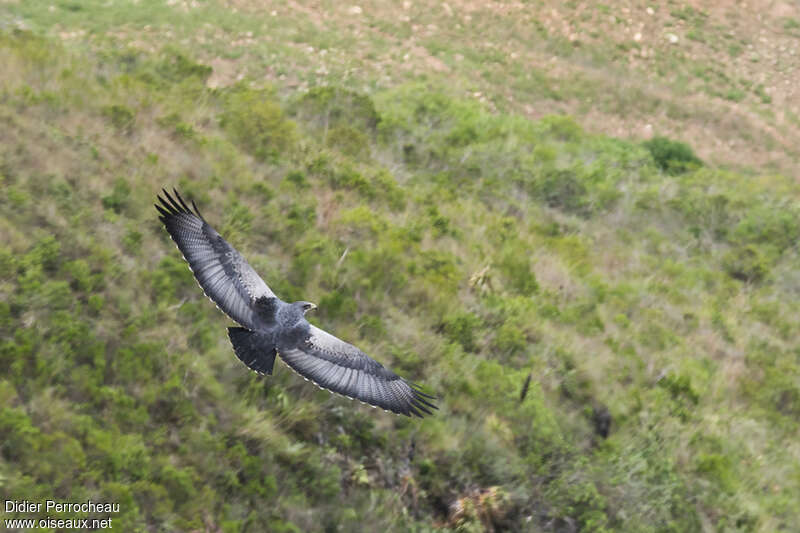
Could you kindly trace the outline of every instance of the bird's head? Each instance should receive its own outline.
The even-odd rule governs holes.
[[[314,304],[310,302],[304,301],[298,301],[293,304],[301,309],[303,314],[304,314],[310,310],[314,310],[318,307]]]

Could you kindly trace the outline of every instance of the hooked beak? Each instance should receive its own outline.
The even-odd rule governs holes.
[[[310,303],[309,301],[309,306],[306,312],[315,310],[317,307],[314,303]]]

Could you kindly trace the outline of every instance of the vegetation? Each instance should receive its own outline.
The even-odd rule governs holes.
[[[0,282],[0,494],[9,499],[120,502],[114,525],[125,531],[297,531],[406,530],[679,531],[791,531],[800,520],[800,449],[800,352],[797,344],[798,184],[783,175],[747,175],[701,164],[689,147],[666,138],[645,144],[588,133],[567,116],[549,116],[535,122],[416,82],[366,93],[348,85],[286,92],[245,83],[209,88],[212,71],[185,50],[65,49],[46,36],[0,27]],[[151,202],[162,185],[179,187],[286,300],[306,299],[320,304],[314,320],[440,396],[438,415],[421,421],[389,415],[315,389],[279,364],[268,379],[249,372],[234,358],[223,328],[229,323],[202,294],[158,221]],[[674,15],[702,21],[693,10]]]
[[[687,144],[662,137],[654,137],[643,144],[650,152],[657,166],[663,171],[669,174],[678,174],[686,172],[702,165],[702,161],[696,156],[691,148]]]

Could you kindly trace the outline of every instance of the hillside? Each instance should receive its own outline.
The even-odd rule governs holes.
[[[800,156],[800,94],[796,78],[800,67],[800,9],[793,1],[705,2],[671,0],[667,2],[488,1],[452,0],[440,3],[388,0],[347,3],[324,0],[259,1],[255,0],[92,0],[54,2],[50,0],[6,0],[0,3],[0,25],[32,29],[74,46],[103,50],[128,47],[153,53],[170,43],[192,51],[194,58],[215,68],[207,83],[218,88],[243,79],[259,84],[273,84],[288,93],[326,84],[345,86],[365,93],[412,81],[432,84],[449,95],[480,102],[486,109],[506,111],[536,119],[546,115],[567,113],[578,117],[587,131],[636,140],[654,135],[676,136],[691,144],[703,159],[721,167],[796,174]]]
[[[562,83],[531,73],[531,82],[547,94],[528,115],[518,94],[535,94],[529,88],[515,89],[495,76],[501,71],[522,81],[524,73],[464,46],[457,60],[448,50],[425,58],[419,50],[407,71],[388,61],[400,29],[371,17],[369,6],[327,7],[326,16],[296,3],[252,11],[260,3],[145,2],[100,10],[101,1],[59,4],[51,10],[34,1],[0,5],[0,494],[6,499],[120,502],[116,526],[123,531],[790,531],[800,522],[800,352],[798,330],[798,185],[789,173],[797,153],[762,138],[750,147],[718,150],[663,139],[607,137],[598,126],[629,108],[625,102],[603,100],[603,86],[585,85],[586,97],[603,102],[598,113],[570,104]],[[285,300],[308,299],[320,307],[311,321],[358,346],[439,397],[440,411],[424,420],[397,417],[318,390],[278,363],[274,377],[255,376],[234,358],[224,328],[231,324],[201,293],[152,208],[162,186],[179,187]],[[732,139],[760,135],[765,122],[744,123],[731,130],[722,119],[703,134],[725,131]],[[690,121],[670,115],[657,130],[692,141]],[[482,12],[472,14],[489,30],[514,32]],[[747,94],[735,104],[747,108],[774,105]],[[478,11],[453,2],[436,17]],[[525,55],[548,52],[554,38],[526,48]],[[478,86],[465,85],[476,65],[486,65]],[[722,118],[701,96],[693,105]],[[353,47],[363,50],[363,63],[353,64]],[[519,90],[502,106],[496,94]],[[791,140],[793,125],[777,121]],[[320,56],[329,72],[315,74]],[[581,64],[580,50],[565,65]],[[572,111],[575,118],[544,111]]]

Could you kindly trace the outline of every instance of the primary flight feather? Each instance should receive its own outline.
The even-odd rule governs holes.
[[[173,188],[174,197],[165,190],[155,206],[166,229],[180,250],[205,294],[228,316],[243,327],[229,327],[228,334],[236,356],[251,369],[261,374],[271,375],[276,353],[297,373],[323,388],[399,414],[422,417],[437,408],[430,401],[433,397],[420,391],[418,386],[403,379],[358,349],[306,321],[305,313],[317,306],[305,301],[289,303],[280,300],[240,254],[207,223],[193,202],[191,208]]]

